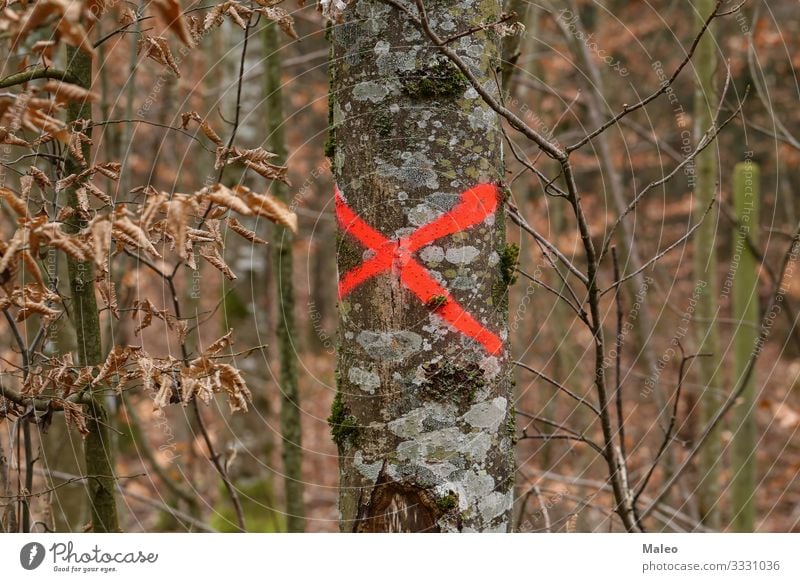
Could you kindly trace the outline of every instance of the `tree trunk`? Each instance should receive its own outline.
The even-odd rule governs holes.
[[[340,227],[338,250],[340,285],[337,391],[329,421],[340,453],[340,510],[342,531],[509,531],[513,494],[515,421],[510,399],[511,382],[507,338],[507,290],[512,281],[518,248],[505,244],[503,166],[499,120],[457,70],[407,17],[379,1],[357,0],[345,9],[343,22],[333,26],[332,103],[334,133],[329,144],[339,193],[336,206]],[[500,2],[468,0],[458,6],[442,1],[425,2],[433,28],[444,38],[498,18]],[[489,91],[497,91],[493,70],[499,66],[499,40],[493,31],[481,31],[449,43]]]
[[[302,532],[305,528],[305,515],[303,499],[304,485],[302,474],[302,453],[296,345],[297,340],[295,316],[295,292],[293,282],[292,234],[288,229],[274,225],[272,251],[279,310],[277,321],[278,344],[280,367],[281,403],[280,418],[283,448],[287,521],[287,532]],[[266,57],[266,90],[267,126],[269,150],[277,155],[276,163],[284,163],[286,159],[281,83],[281,68],[276,25],[270,22],[264,29],[264,49]],[[288,203],[288,191],[285,184],[277,181],[273,183],[274,194]]]
[[[759,167],[750,160],[739,164],[735,167],[734,184],[734,204],[739,224],[734,235],[733,257],[740,256],[733,283],[733,303],[732,318],[739,323],[734,332],[735,365],[732,386],[736,386],[744,373],[758,337],[758,326],[760,321],[758,285],[758,260],[746,241],[749,236],[752,241],[757,241],[759,220]],[[744,402],[736,408],[735,432],[733,441],[732,488],[733,529],[738,532],[753,532],[755,525],[756,463],[756,448],[758,440],[753,412],[756,404],[756,389],[755,374],[751,374],[742,394]]]
[[[84,450],[91,515],[92,531],[96,533],[115,532],[119,530],[115,498],[116,483],[114,473],[113,448],[109,433],[107,415],[101,399],[90,392],[91,402],[84,407],[89,433],[84,440]],[[78,358],[82,366],[100,365],[103,361],[100,323],[95,294],[95,280],[94,265],[92,261],[80,261],[67,256],[68,269],[72,299],[70,307],[76,335]],[[79,49],[67,48],[67,72],[80,80],[82,86],[87,89],[91,87],[92,59]],[[88,101],[70,102],[67,108],[67,123],[82,119],[91,120],[91,105]],[[65,229],[72,234],[84,228],[84,219],[77,213],[65,221]],[[67,175],[83,171],[78,161],[69,156],[66,160],[65,168]],[[66,205],[78,209],[76,186],[66,190]],[[84,147],[84,155],[88,161],[90,152],[88,145]]]
[[[717,258],[715,249],[718,214],[715,207],[707,215],[695,234],[694,255],[695,279],[699,295],[695,312],[698,342],[697,351],[712,354],[697,360],[699,383],[703,388],[700,405],[703,427],[714,417],[722,403],[721,388],[719,383],[720,345],[716,321],[719,298],[717,291]],[[717,63],[717,46],[711,29],[702,38],[697,48],[696,65],[697,79],[694,103],[695,142],[698,142],[711,125],[716,104],[716,94],[714,86],[714,75]],[[719,461],[721,442],[719,436],[711,436],[704,447],[698,467],[698,482],[699,509],[702,522],[705,526],[715,529],[719,527]],[[699,154],[695,161],[695,215],[699,221],[717,192],[718,169],[716,148],[710,147]],[[715,8],[716,0],[697,0],[695,4],[696,17],[701,26]]]

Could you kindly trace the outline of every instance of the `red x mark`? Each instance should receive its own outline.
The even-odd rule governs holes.
[[[402,284],[411,291],[426,305],[435,304],[436,313],[460,332],[482,344],[490,354],[498,354],[502,348],[502,340],[484,327],[459,305],[447,290],[432,277],[429,271],[419,264],[413,256],[414,252],[438,239],[475,226],[494,213],[497,207],[498,190],[494,185],[481,184],[463,192],[458,204],[447,213],[420,227],[410,235],[396,240],[389,239],[366,223],[347,205],[339,189],[335,188],[335,203],[337,218],[342,228],[376,254],[348,272],[341,279],[339,285],[339,297],[344,298],[360,285],[375,276],[389,270],[398,275]]]

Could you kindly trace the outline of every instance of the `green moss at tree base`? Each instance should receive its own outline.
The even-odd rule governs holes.
[[[458,506],[458,502],[457,498],[455,494],[451,493],[447,495],[438,499],[436,502],[437,507],[443,512],[447,512],[454,509]]]

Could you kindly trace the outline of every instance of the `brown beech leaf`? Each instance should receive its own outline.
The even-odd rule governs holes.
[[[167,39],[163,37],[152,37],[143,33],[139,38],[137,44],[137,54],[144,52],[147,57],[169,68],[175,73],[176,77],[180,78],[181,76],[178,66],[172,54]]]
[[[264,245],[268,244],[267,240],[262,239],[256,235],[256,233],[250,230],[243,225],[234,217],[229,217],[226,222],[229,228],[239,235],[252,243]]]
[[[80,433],[82,437],[86,437],[89,433],[89,430],[87,426],[86,419],[81,406],[68,400],[60,400],[59,402],[63,407],[66,423],[68,427],[76,429]]]
[[[258,10],[258,11],[265,15],[268,19],[276,23],[281,29],[285,33],[292,38],[296,40],[299,38],[294,27],[294,21],[290,14],[285,9],[278,7],[266,7]]]
[[[210,264],[221,272],[228,280],[235,280],[238,278],[223,259],[218,250],[215,246],[205,245],[199,248],[199,254]]]
[[[56,100],[63,103],[72,102],[96,102],[100,97],[95,93],[80,86],[56,80],[50,80],[40,87],[41,91],[52,93]]]
[[[176,35],[185,46],[192,46],[192,38],[187,24],[182,13],[180,4],[178,0],[155,0],[153,6],[164,21],[169,30],[176,34]]]
[[[245,193],[243,197],[253,212],[287,228],[296,234],[298,229],[298,222],[297,215],[282,201],[269,193],[262,194],[260,195],[250,191]]]

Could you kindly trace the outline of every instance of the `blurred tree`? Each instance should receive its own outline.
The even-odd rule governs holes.
[[[722,403],[719,380],[720,344],[716,320],[719,301],[717,275],[716,236],[718,217],[716,206],[706,215],[710,203],[716,197],[718,178],[717,148],[709,147],[698,155],[695,164],[694,205],[696,221],[703,220],[695,236],[694,257],[695,282],[698,295],[696,313],[697,350],[711,355],[697,360],[698,378],[702,391],[700,405],[701,417],[704,425],[714,417]],[[717,44],[712,29],[700,39],[695,58],[696,82],[694,102],[694,137],[697,144],[713,123],[717,99],[714,80],[717,63]],[[699,509],[703,524],[711,528],[718,528],[720,524],[718,508],[720,490],[719,475],[720,438],[711,437],[703,449],[697,469]],[[696,0],[694,6],[699,29],[716,8],[716,0]]]
[[[738,323],[734,331],[734,342],[735,358],[732,386],[737,386],[742,380],[758,337],[759,312],[758,269],[759,260],[747,241],[757,243],[759,219],[759,167],[751,161],[738,163],[734,170],[734,203],[738,224],[733,240],[734,246],[733,255],[740,257],[734,279],[732,319]],[[740,532],[753,532],[755,525],[756,461],[756,448],[758,440],[753,412],[756,404],[756,383],[754,374],[749,374],[743,394],[743,402],[736,410],[733,448],[732,507],[733,530]]]
[[[281,403],[280,420],[283,443],[287,528],[288,532],[302,532],[305,528],[305,514],[303,500],[302,454],[297,362],[297,340],[295,316],[295,291],[293,282],[292,231],[277,225],[273,230],[272,251],[274,275],[279,301],[279,311],[277,315],[278,352],[280,364],[280,387],[282,396]],[[266,96],[268,147],[275,154],[277,163],[285,163],[286,157],[281,82],[281,67],[276,23],[269,23],[264,29],[263,37],[266,60],[265,90]],[[275,183],[273,187],[277,198],[288,202],[288,189],[284,183]]]

